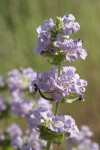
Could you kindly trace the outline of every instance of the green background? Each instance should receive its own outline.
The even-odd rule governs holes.
[[[48,65],[46,59],[38,56],[34,53],[34,49],[37,45],[37,36],[36,29],[39,25],[43,25],[43,21],[50,18],[56,18],[56,16],[61,16],[72,13],[76,17],[76,21],[80,24],[81,28],[73,38],[80,38],[84,40],[83,46],[88,52],[88,58],[84,61],[80,59],[73,63],[70,63],[70,65],[74,65],[77,67],[77,71],[82,77],[88,81],[88,85],[87,90],[85,96],[86,102],[80,102],[72,104],[61,105],[60,110],[60,114],[66,114],[71,115],[75,119],[78,126],[85,124],[89,125],[91,129],[94,133],[94,140],[100,143],[100,0],[0,0],[0,74],[7,75],[8,71],[15,68],[26,67],[33,67],[37,71],[41,72],[42,71],[46,71],[53,66]],[[57,150],[62,148],[59,146]]]

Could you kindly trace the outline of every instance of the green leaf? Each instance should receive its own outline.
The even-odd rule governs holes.
[[[63,98],[62,103],[71,103],[75,102],[79,100],[79,96],[78,98],[71,99]]]
[[[60,134],[57,140],[57,144],[61,144],[63,142],[64,138],[64,133]]]

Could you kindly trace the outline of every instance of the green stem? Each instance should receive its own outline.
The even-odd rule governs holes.
[[[59,103],[57,101],[56,103],[54,113],[54,115],[57,115]],[[49,150],[50,149],[51,141],[49,141],[48,139],[47,144],[46,150]],[[58,77],[60,77],[60,68],[61,64],[59,64],[58,67]]]
[[[60,77],[60,70],[61,64],[59,64],[58,67],[58,77]]]
[[[46,150],[49,150],[50,148],[51,142],[49,141],[47,141],[47,145]]]
[[[54,110],[54,115],[57,115],[59,103],[57,102],[56,101],[55,112]],[[61,64],[59,64],[58,67],[58,77],[60,77],[60,68]]]
[[[57,115],[58,111],[58,108],[59,104],[60,103],[56,102],[55,111],[54,110],[54,115]]]

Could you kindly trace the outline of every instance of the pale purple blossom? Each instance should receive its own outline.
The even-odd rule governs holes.
[[[80,26],[78,22],[75,22],[75,17],[71,14],[63,16],[62,20],[64,25],[64,31],[67,35],[71,34],[75,34],[80,28]]]
[[[34,104],[32,100],[24,100],[17,102],[13,102],[11,106],[11,112],[18,115],[18,116],[23,117],[24,117],[30,114],[30,113],[33,108]]]
[[[45,57],[49,57],[53,59],[55,64],[55,58],[59,57],[59,54],[62,53],[63,53],[64,59],[63,57],[62,61],[66,59],[68,61],[74,61],[78,59],[78,58],[82,58],[84,60],[87,56],[87,52],[86,50],[82,48],[82,45],[83,41],[79,39],[77,40],[70,39],[69,35],[71,34],[75,34],[80,28],[80,26],[78,22],[75,22],[75,17],[72,14],[66,15],[61,18],[59,18],[58,24],[54,23],[52,19],[46,20],[44,22],[44,27],[39,26],[37,29],[38,37],[38,45],[36,49],[35,50],[36,53]]]
[[[71,137],[75,137],[78,136],[79,132],[77,125],[76,127],[75,121],[71,116],[65,115],[63,116],[53,116],[52,119],[50,126],[50,129],[53,131],[57,131],[55,132],[61,133],[65,131],[65,132],[69,133],[70,138]]]
[[[70,137],[74,137],[78,136],[79,132],[78,128],[75,123],[75,121],[72,117],[67,115],[61,116],[53,116],[52,114],[48,113],[49,112],[45,109],[41,107],[37,109],[38,110],[33,111],[32,115],[31,113],[29,120],[28,118],[28,123],[29,123],[31,128],[34,129],[34,128],[38,129],[42,126],[46,127],[49,130],[57,132],[59,134],[63,133],[64,132],[68,133]],[[46,126],[45,122],[46,124],[48,121],[48,126]]]
[[[23,138],[24,142],[27,143],[27,146],[24,146],[20,149],[23,150],[38,150],[45,149],[47,142],[39,138],[39,132],[37,130],[33,129],[32,131],[30,130],[26,130],[26,134]]]
[[[23,144],[23,140],[21,136],[17,135],[13,136],[13,137],[11,141],[11,146],[15,149],[21,148]]]
[[[52,111],[53,105],[48,101],[42,98],[40,98],[37,103],[38,108],[41,107],[48,109],[50,111]]]
[[[8,75],[8,87],[9,87],[11,91],[18,90],[23,90],[28,88],[30,83],[32,80],[32,79],[36,77],[36,72],[34,70],[30,68],[26,68],[26,69],[19,70],[17,69],[10,71]]]
[[[52,44],[50,40],[51,34],[50,32],[43,28],[41,28],[40,25],[37,29],[38,35],[39,33],[38,38],[38,45],[36,49],[35,50],[36,53],[38,54],[42,54],[42,52],[44,52],[48,50],[51,46]]]
[[[34,128],[39,126],[40,125],[44,125],[45,121],[46,120],[50,120],[51,116],[51,112],[46,109],[47,108],[40,107],[39,108],[35,110],[32,112],[31,113],[29,120],[28,118],[28,123],[29,123],[31,128]]]
[[[61,72],[61,76],[59,77],[58,78],[57,69],[51,69],[51,70],[47,72],[41,73],[37,76],[37,80],[33,80],[31,84],[31,85],[33,89],[33,91],[36,86],[38,91],[38,89],[39,89],[43,91],[44,92],[49,92],[51,97],[52,98],[56,100],[57,102],[61,102],[63,98],[64,97],[68,96],[74,93],[78,94],[78,96],[83,94],[85,92],[85,88],[87,85],[87,81],[83,80],[85,79],[80,79],[80,76],[75,72],[76,70],[76,68],[71,66],[67,67],[63,67]]]
[[[51,30],[54,26],[55,25],[53,19],[51,17],[49,20],[45,20],[44,23],[44,28],[46,28],[46,30]]]
[[[13,123],[9,126],[11,127],[8,127],[7,132],[9,133],[11,137],[18,136],[22,136],[22,131],[20,127],[15,123]]]
[[[69,39],[69,37],[64,35],[58,34],[57,39],[58,40],[54,42],[55,46],[59,47],[64,52],[66,56],[66,59],[69,61],[74,61],[78,59],[79,57],[83,59],[85,59],[87,56],[87,51],[86,50],[82,48],[82,40],[80,39],[77,40]]]
[[[6,137],[5,136],[4,134],[0,134],[0,142],[4,141]]]
[[[1,96],[0,97],[0,111],[5,111],[7,108],[7,106],[6,106],[4,98]]]
[[[75,150],[73,149],[78,150],[78,149],[81,150],[86,150],[84,149],[91,150],[99,150],[99,145],[95,142],[92,141],[91,138],[93,135],[93,133],[88,126],[84,125],[83,126],[82,124],[81,129],[78,136],[77,137],[73,137],[69,138],[68,145],[68,150]],[[74,143],[74,147],[73,145]]]

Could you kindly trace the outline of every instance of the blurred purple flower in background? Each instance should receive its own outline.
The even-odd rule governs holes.
[[[53,106],[50,102],[45,100],[46,99],[40,98],[37,103],[37,107],[39,108],[40,107],[46,108],[47,110],[52,111]]]
[[[35,78],[36,77],[36,73],[33,69],[29,68],[25,68],[27,69],[18,70],[16,69],[9,72],[8,77],[8,86],[11,91],[18,90],[22,90],[30,88],[29,87],[29,85],[32,80],[32,78]]]
[[[91,138],[93,135],[93,134],[89,127],[85,125],[83,125],[82,124],[81,129],[79,133],[79,136],[77,137],[72,138],[74,137],[70,138],[69,137],[68,146],[68,150],[75,150],[73,149],[77,150],[79,149],[80,150],[99,150],[99,145],[95,142],[92,141]]]
[[[7,108],[7,106],[6,106],[4,98],[1,96],[0,97],[0,112],[6,110]]]
[[[11,112],[20,116],[20,117],[24,117],[30,114],[30,112],[33,108],[34,104],[32,100],[25,100],[27,101],[23,100],[18,102],[13,102],[11,106]]]
[[[22,136],[22,131],[20,127],[15,123],[13,123],[9,126],[11,127],[8,127],[7,132],[11,135],[9,136],[13,137],[17,135]]]

